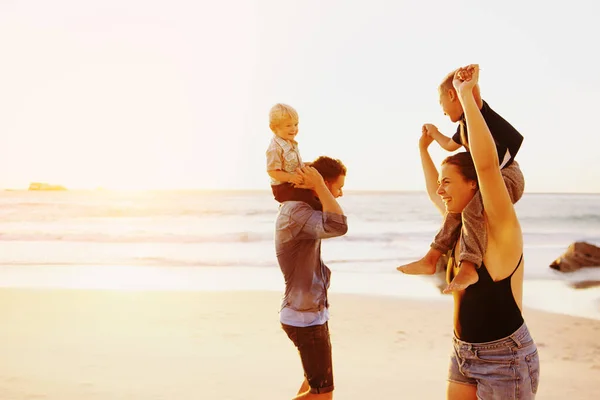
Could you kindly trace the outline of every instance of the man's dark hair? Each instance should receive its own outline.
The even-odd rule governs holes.
[[[339,159],[335,159],[325,156],[321,156],[312,162],[307,164],[315,168],[321,175],[325,181],[331,182],[337,180],[341,176],[345,176],[347,171],[346,167]]]

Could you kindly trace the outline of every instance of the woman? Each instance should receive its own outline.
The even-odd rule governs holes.
[[[539,370],[539,359],[536,346],[522,317],[523,255],[523,238],[520,225],[500,171],[498,156],[493,139],[473,96],[473,89],[478,82],[479,69],[477,65],[470,65],[456,71],[453,84],[464,111],[469,134],[470,152],[459,153],[444,160],[439,175],[427,150],[433,139],[424,131],[419,143],[422,162],[429,196],[442,213],[449,212],[460,213],[477,192],[481,194],[485,211],[486,228],[489,237],[482,265],[477,270],[479,281],[462,291],[454,292],[454,348],[451,359],[448,381],[447,400],[492,399],[534,399],[538,388]],[[447,278],[449,283],[460,267],[454,263],[454,252],[461,246],[459,237],[448,263]]]

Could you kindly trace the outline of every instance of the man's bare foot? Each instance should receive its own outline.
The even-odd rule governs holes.
[[[469,286],[477,282],[479,278],[475,267],[473,263],[469,262],[462,262],[458,272],[451,282],[442,292],[446,294],[456,291],[460,291],[464,290]]]
[[[436,271],[436,263],[431,263],[431,260],[425,257],[417,261],[397,267],[397,270],[406,274],[415,275],[433,275]]]

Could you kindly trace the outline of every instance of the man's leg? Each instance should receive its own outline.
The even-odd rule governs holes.
[[[306,327],[291,327],[283,324],[283,328],[294,343],[298,349],[301,359],[305,375],[305,379],[300,388],[297,395],[294,399],[333,399],[332,393],[334,388],[333,381],[331,346],[328,323],[321,325]]]
[[[303,382],[297,393],[297,395],[303,394],[309,391],[310,390],[310,386],[305,376]]]
[[[333,392],[323,393],[319,394],[315,394],[308,391],[293,398],[292,400],[309,400],[313,399],[318,400],[328,400],[333,399]]]
[[[436,265],[441,255],[447,253],[457,240],[460,232],[461,220],[461,215],[457,213],[446,213],[442,227],[435,237],[426,255],[418,261],[403,265],[396,269],[407,274],[434,274],[436,271]]]
[[[293,400],[327,400],[333,399],[333,392],[331,392],[320,394],[315,394],[308,392],[307,393],[294,397]]]
[[[281,324],[284,331],[288,336],[288,338],[292,341],[294,345],[298,348],[298,330],[300,328],[288,325]],[[297,393],[299,395],[308,392],[310,388],[307,378],[305,376],[301,385]]]

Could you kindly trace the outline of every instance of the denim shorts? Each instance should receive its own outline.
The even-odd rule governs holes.
[[[310,392],[315,394],[332,392],[334,390],[332,366],[332,358],[331,345],[329,331],[327,322],[323,323],[325,324],[306,327],[298,327],[282,324],[283,329],[297,348],[301,358],[305,376],[310,386]]]
[[[448,381],[452,382],[477,386],[477,398],[483,400],[529,400],[534,399],[538,389],[540,368],[537,348],[524,322],[517,331],[505,338],[490,342],[482,343],[468,343],[453,337],[453,351],[451,356]]]

